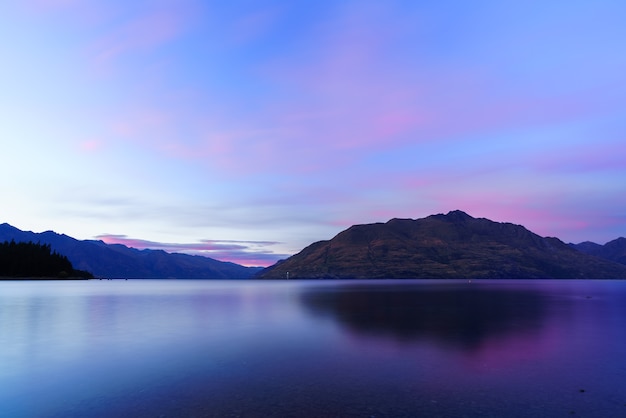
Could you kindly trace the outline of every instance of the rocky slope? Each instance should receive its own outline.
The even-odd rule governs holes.
[[[257,277],[266,279],[291,278],[461,278],[465,279],[476,278],[582,278],[626,278],[626,266],[580,252],[556,238],[543,238],[519,225],[495,222],[482,218],[474,218],[461,211],[453,211],[446,214],[433,215],[422,219],[393,219],[385,223],[352,226],[328,241],[321,241],[308,246],[299,253],[262,271]]]

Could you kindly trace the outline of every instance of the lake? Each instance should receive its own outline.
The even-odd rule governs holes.
[[[0,281],[0,417],[395,417],[626,417],[626,281],[270,281],[93,280],[89,281]]]

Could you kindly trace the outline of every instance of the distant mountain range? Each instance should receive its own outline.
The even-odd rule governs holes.
[[[626,265],[626,238],[621,237],[602,245],[588,241],[577,244],[569,244],[574,248],[584,253],[620,263]]]
[[[244,279],[252,277],[262,269],[257,267],[246,267],[230,262],[223,262],[207,257],[165,252],[161,250],[140,250],[117,244],[107,244],[101,241],[91,240],[78,240],[63,234],[59,234],[52,231],[38,233],[23,231],[4,222],[0,227],[0,242],[15,240],[17,242],[29,242],[49,244],[53,250],[67,257],[75,268],[93,273],[96,277],[111,278],[176,278],[207,279]]]
[[[495,222],[484,218],[474,218],[459,210],[443,214],[434,215],[421,219],[393,219],[388,222],[353,226],[340,233],[330,240],[314,243],[295,255],[261,271],[257,277],[266,279],[327,278],[457,278],[461,279],[484,278],[517,278],[626,279],[626,239],[620,238],[603,246],[591,243],[585,243],[568,245],[556,238],[543,238],[519,225]]]
[[[461,211],[453,211],[446,214],[432,215],[422,219],[393,219],[385,223],[355,225],[340,233],[330,240],[317,242],[305,248],[299,253],[268,268],[247,267],[206,257],[166,252],[161,250],[141,250],[94,240],[80,240],[51,231],[40,233],[20,230],[6,223],[0,225],[0,242],[9,241],[49,244],[53,250],[67,257],[75,268],[93,273],[96,277],[119,278],[263,279],[362,278],[529,278],[626,279],[626,238],[619,238],[603,245],[587,241],[577,244],[566,244],[556,238],[543,238],[519,225],[495,222],[484,218],[474,218]]]

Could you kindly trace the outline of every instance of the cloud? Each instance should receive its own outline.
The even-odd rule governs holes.
[[[79,148],[82,152],[89,153],[93,153],[100,150],[103,146],[103,141],[97,138],[93,138],[91,139],[86,139],[79,143]]]
[[[457,209],[497,220],[520,222],[538,233],[566,238],[569,227],[580,237],[615,237],[626,227],[619,217],[624,193],[623,116],[617,114],[626,104],[623,87],[624,57],[616,53],[624,30],[615,11],[605,6],[573,5],[565,14],[555,6],[514,7],[491,4],[476,8],[447,8],[432,2],[326,2],[269,9],[213,4],[200,15],[194,12],[194,0],[111,5],[105,17],[82,37],[58,36],[89,45],[82,49],[102,71],[114,70],[114,83],[93,83],[94,91],[82,89],[90,101],[77,104],[77,118],[91,110],[105,120],[87,125],[107,127],[73,136],[89,139],[78,146],[84,151],[96,151],[84,159],[94,166],[71,178],[96,194],[117,192],[134,198],[130,202],[115,204],[86,199],[76,206],[74,189],[49,204],[63,220],[74,216],[92,225],[88,236],[100,233],[105,223],[132,236],[176,241],[181,234],[259,239],[277,237],[284,245],[261,247],[199,249],[195,250],[246,256],[255,250],[274,258],[271,248],[289,252],[355,223],[382,221],[392,217],[417,217]],[[54,23],[63,10],[79,10],[77,3],[41,0],[41,4],[57,5]],[[594,28],[589,15],[604,23]],[[581,12],[581,8],[594,9],[593,16]]]
[[[526,88],[510,88],[501,62],[487,61],[484,66],[432,59],[427,48],[433,35],[410,29],[416,20],[415,13],[404,16],[398,8],[371,5],[364,8],[353,5],[344,8],[334,17],[313,27],[301,41],[297,50],[265,55],[255,60],[243,61],[252,68],[245,72],[235,68],[230,76],[250,89],[244,93],[233,91],[216,93],[211,104],[196,102],[181,104],[155,106],[141,103],[120,117],[119,126],[134,127],[127,132],[149,147],[156,147],[163,153],[221,169],[232,174],[249,174],[261,171],[306,174],[346,167],[378,152],[419,144],[465,142],[471,137],[551,125],[592,117],[604,111],[603,91],[593,89],[583,93],[574,87],[554,93],[548,86],[536,85],[550,80],[529,80]],[[262,11],[252,16],[243,16],[238,21],[265,21],[270,14]],[[255,90],[269,89],[274,92],[270,95],[256,95]],[[215,54],[213,61],[232,58]],[[473,46],[461,39],[461,45],[471,50]],[[146,117],[151,111],[157,118]],[[503,38],[514,36],[505,32]]]
[[[137,17],[129,21],[104,35],[93,44],[92,49],[96,67],[108,67],[125,55],[143,51],[150,51],[174,39],[182,33],[185,27],[184,15],[170,11],[153,11],[148,14]]]
[[[272,241],[250,241],[228,240],[204,240],[194,243],[167,243],[131,238],[125,235],[111,234],[104,234],[94,237],[108,244],[119,244],[138,249],[142,249],[161,250],[172,253],[179,253],[209,257],[222,261],[227,261],[249,266],[268,266],[281,259],[288,257],[286,254],[277,254],[265,248],[281,243]]]

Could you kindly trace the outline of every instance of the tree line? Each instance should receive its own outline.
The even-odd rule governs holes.
[[[17,243],[13,240],[0,243],[0,276],[7,277],[23,278],[28,277],[43,277],[60,278],[79,277],[88,278],[93,277],[91,273],[74,269],[71,263],[67,257],[52,250],[50,244],[45,244],[29,242],[21,242]]]

